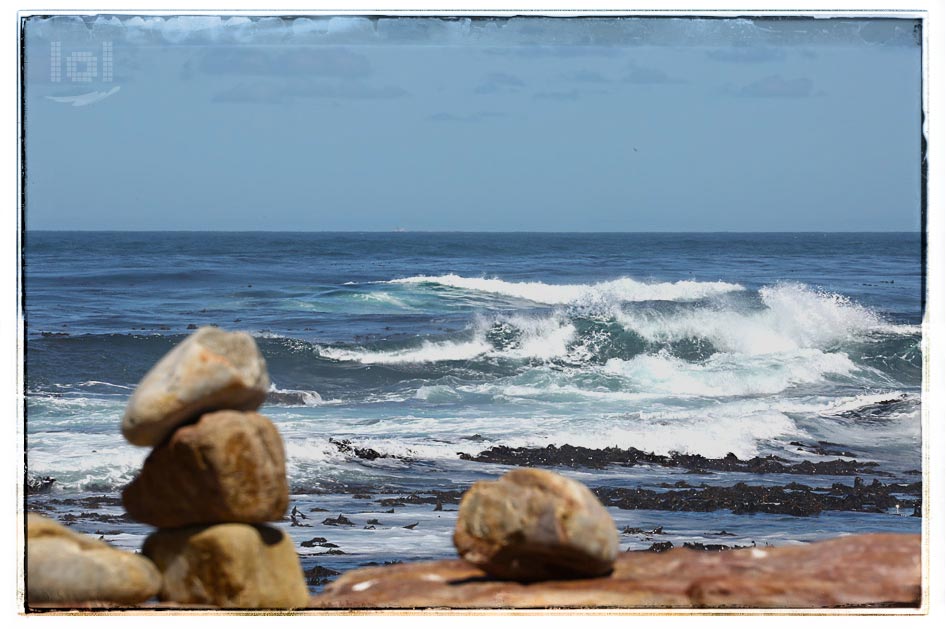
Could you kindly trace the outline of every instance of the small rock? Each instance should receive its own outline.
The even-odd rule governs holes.
[[[211,526],[161,530],[147,537],[142,552],[154,561],[163,575],[163,584],[159,596],[160,600],[186,604],[209,604],[227,608],[267,608],[276,609],[305,607],[309,599],[307,586],[292,540],[280,530],[269,526],[240,524],[222,524]]]
[[[477,482],[462,498],[453,539],[460,556],[493,576],[524,581],[606,575],[610,573],[619,550],[618,532],[612,518],[598,500],[584,485],[548,471],[532,469],[516,469],[494,482]]]
[[[108,602],[129,605],[141,603],[155,596],[161,587],[161,575],[153,563],[146,558],[116,549],[100,541],[74,532],[47,518],[34,514],[27,514],[26,568],[27,604],[54,603]]]
[[[265,362],[252,337],[245,333],[227,332],[214,327],[202,327],[165,355],[142,379],[128,403],[122,423],[122,433],[130,443],[142,446],[155,446],[164,441],[176,427],[207,412],[221,409],[254,410],[263,403],[270,383]]]
[[[197,423],[177,429],[168,442],[156,448],[146,460],[139,475],[123,490],[122,498],[126,511],[135,520],[164,528],[224,522],[256,523],[279,520],[286,511],[289,501],[282,442],[276,428],[269,419],[254,412],[220,411],[204,415]]]
[[[344,515],[340,514],[337,518],[328,518],[324,520],[321,524],[331,526],[338,526],[342,525],[347,526],[354,526],[354,522],[344,516]]]

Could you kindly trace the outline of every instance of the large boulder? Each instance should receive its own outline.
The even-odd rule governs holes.
[[[307,607],[309,596],[301,566],[291,538],[278,529],[270,526],[238,524],[222,524],[208,527],[193,527],[159,531],[146,538],[143,549],[144,554],[153,560],[163,574],[163,586],[159,595],[160,600],[186,604],[209,604],[227,608],[255,609],[260,608],[280,609]]]
[[[34,514],[27,514],[26,570],[27,604],[65,604],[89,602],[108,602],[129,605],[138,604],[156,596],[161,586],[161,575],[153,563],[144,557],[116,549],[100,541],[74,532],[47,518]]]
[[[226,522],[259,523],[281,519],[289,503],[283,445],[277,429],[269,419],[255,412],[219,411],[204,415],[195,423],[177,429],[168,441],[155,448],[146,460],[139,474],[124,490],[122,496],[126,512],[136,520],[163,528]]]
[[[538,469],[516,469],[494,482],[478,482],[467,491],[460,504],[453,542],[462,557],[495,577],[525,581],[549,579],[601,576],[611,572],[619,547],[618,532],[611,516],[586,486],[557,474]]]
[[[220,409],[255,410],[263,403],[270,384],[265,361],[251,336],[245,333],[224,331],[214,327],[203,327],[174,348],[157,363],[142,379],[128,403],[122,422],[122,433],[130,443],[142,446],[154,446],[160,444],[176,427],[207,412]]]

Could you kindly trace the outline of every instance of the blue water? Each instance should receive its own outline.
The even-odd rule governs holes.
[[[25,246],[27,432],[29,474],[57,478],[52,496],[114,495],[134,474],[148,451],[123,443],[118,427],[126,398],[148,368],[195,326],[213,324],[254,334],[268,363],[275,390],[262,410],[275,421],[285,441],[294,502],[368,514],[372,510],[349,496],[358,487],[377,492],[459,488],[507,468],[458,460],[458,452],[474,454],[493,445],[538,446],[565,444],[746,457],[773,453],[791,460],[830,460],[792,444],[830,441],[893,476],[883,478],[915,481],[920,458],[922,272],[919,234],[779,234],[147,233],[29,232]],[[811,518],[753,515],[744,540],[798,541],[845,532],[919,529],[919,519],[889,514],[832,514]],[[400,552],[419,557],[449,555],[450,512],[431,513],[425,510],[386,517],[423,519],[425,531],[396,528]],[[625,468],[564,471],[590,485],[657,486],[682,470]],[[341,567],[391,557],[377,530],[330,531],[346,540],[348,556],[330,559]],[[653,520],[681,534],[712,515],[652,512]],[[402,457],[366,461],[339,451],[328,439],[349,439],[355,445]],[[790,482],[793,478],[741,478],[719,473],[707,482]],[[640,525],[637,513],[612,510],[620,524]],[[142,530],[131,525],[118,538],[137,545]],[[298,541],[320,533],[315,529],[291,529]],[[828,486],[839,478],[802,480]]]

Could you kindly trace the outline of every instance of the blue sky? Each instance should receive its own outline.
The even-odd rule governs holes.
[[[638,231],[917,231],[920,227],[920,167],[921,53],[911,20],[624,18],[590,19],[532,18],[496,19],[383,18],[101,17],[31,19],[26,26],[26,90],[27,226],[31,229],[305,230]],[[104,59],[111,56],[111,78],[105,75]]]

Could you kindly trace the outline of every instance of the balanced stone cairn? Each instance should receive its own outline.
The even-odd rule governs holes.
[[[264,524],[282,519],[289,503],[283,444],[274,423],[254,411],[264,402],[270,383],[264,359],[251,336],[204,326],[169,352],[143,378],[130,399],[122,423],[122,433],[131,444],[154,447],[138,475],[122,492],[123,505],[131,518],[160,528],[144,542],[143,552],[160,570],[164,581],[158,596],[161,601],[233,608],[299,608],[308,604],[308,590],[292,540],[279,529]]]
[[[462,497],[453,539],[460,556],[492,576],[502,579],[529,581],[603,576],[612,572],[619,548],[618,531],[609,513],[585,485],[545,470],[524,468],[511,471],[497,481],[475,483]]]

